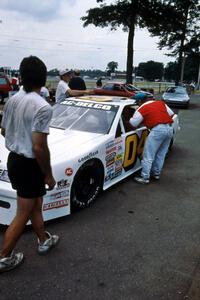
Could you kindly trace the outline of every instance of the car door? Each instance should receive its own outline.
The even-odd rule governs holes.
[[[134,172],[139,169],[141,165],[141,161],[144,145],[144,144],[149,132],[145,126],[142,126],[136,129],[133,129],[129,122],[130,119],[133,115],[135,111],[135,107],[132,105],[126,105],[123,110],[120,121],[122,130],[121,139],[122,137],[123,148],[124,152],[123,161],[123,171],[125,176]]]
[[[109,142],[106,146],[106,158],[105,181],[105,188],[106,188],[121,180],[131,174],[135,172],[141,168],[141,160],[145,141],[148,134],[147,128],[143,126],[137,129],[133,129],[127,124],[129,120],[133,114],[135,109],[131,106],[126,106],[122,112],[119,122],[117,126],[115,135],[115,139]]]

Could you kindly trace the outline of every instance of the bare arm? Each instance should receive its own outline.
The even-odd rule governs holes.
[[[67,92],[70,96],[76,96],[87,95],[94,94],[93,90],[76,90],[68,89]]]
[[[34,132],[32,133],[33,151],[34,153],[37,161],[42,171],[45,176],[45,183],[49,186],[49,190],[53,189],[56,183],[53,177],[50,162],[50,155],[48,146],[47,141],[47,134],[38,132]]]

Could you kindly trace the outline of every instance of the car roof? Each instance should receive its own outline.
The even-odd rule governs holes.
[[[72,97],[66,98],[66,101],[70,100],[77,101],[87,101],[97,103],[106,104],[104,103],[109,103],[109,105],[116,105],[120,106],[131,105],[136,105],[136,101],[133,99],[128,98],[124,97],[114,96],[110,96],[92,95],[87,95],[89,96]]]
[[[167,89],[171,89],[169,88],[176,89],[182,89],[186,90],[186,87],[180,86],[168,86]]]

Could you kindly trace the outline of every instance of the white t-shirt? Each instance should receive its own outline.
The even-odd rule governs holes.
[[[27,93],[22,89],[7,101],[4,107],[2,121],[1,125],[5,130],[5,140],[6,146],[8,150],[24,156],[30,158],[35,158],[32,148],[32,132],[39,132],[49,134],[49,124],[51,120],[52,114],[52,109],[50,105],[39,95],[35,92]]]
[[[57,103],[59,103],[65,100],[66,98],[67,97],[68,97],[66,92],[67,92],[68,89],[69,91],[69,87],[67,83],[68,82],[63,81],[65,80],[60,80],[57,87],[56,91],[56,95],[55,98]]]
[[[46,99],[50,96],[49,91],[45,86],[43,86],[40,91],[40,96],[44,98],[45,99]]]
[[[65,81],[61,80],[60,80],[57,87],[55,97],[56,103],[60,103],[65,100],[67,96],[66,92],[70,89],[68,85]]]

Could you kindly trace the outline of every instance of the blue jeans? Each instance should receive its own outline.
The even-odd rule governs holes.
[[[141,163],[142,168],[141,175],[143,178],[148,179],[150,178],[150,175],[154,175],[159,176],[161,172],[164,162],[170,143],[171,140],[173,136],[173,128],[168,124],[159,124],[152,129],[146,140],[144,148],[143,155]]]

